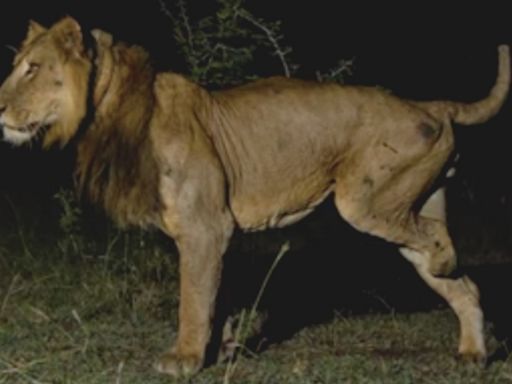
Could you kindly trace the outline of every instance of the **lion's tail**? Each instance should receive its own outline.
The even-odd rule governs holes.
[[[471,103],[467,103],[448,101],[421,102],[417,104],[426,109],[435,116],[440,118],[447,117],[459,124],[467,125],[483,123],[492,117],[499,111],[505,100],[508,94],[511,76],[509,47],[501,44],[498,48],[499,56],[498,73],[495,84],[487,97],[479,101]]]

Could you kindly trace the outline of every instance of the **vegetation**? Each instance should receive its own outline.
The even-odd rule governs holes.
[[[173,25],[175,39],[185,58],[192,78],[201,84],[211,86],[234,85],[258,77],[251,67],[254,63],[256,52],[264,51],[278,58],[284,75],[289,76],[296,67],[288,61],[291,48],[280,46],[283,38],[279,33],[279,22],[267,22],[256,17],[244,7],[242,0],[217,0],[218,7],[214,14],[203,17],[196,21],[190,19],[186,1],[182,0],[175,1],[175,5],[171,10],[164,0],[159,0],[162,10],[169,18]]]
[[[349,316],[338,314],[330,322],[305,328],[293,337],[260,353],[239,356],[234,370],[228,370],[229,364],[220,364],[209,367],[192,380],[171,380],[152,371],[151,363],[167,346],[174,333],[177,304],[175,278],[170,267],[163,282],[143,272],[145,261],[131,259],[130,268],[121,273],[106,266],[100,260],[71,264],[53,259],[49,254],[45,260],[53,263],[51,268],[41,262],[36,265],[27,259],[28,265],[7,272],[8,279],[1,279],[0,336],[0,383],[126,383],[224,383],[228,372],[231,383],[426,383],[508,383],[512,377],[512,365],[508,362],[498,362],[486,369],[458,361],[455,355],[457,328],[456,320],[449,310],[409,313],[369,313]]]

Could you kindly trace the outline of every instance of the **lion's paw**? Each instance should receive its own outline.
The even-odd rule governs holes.
[[[476,352],[471,352],[473,353],[469,353],[459,354],[460,358],[463,362],[476,364],[480,366],[485,366],[487,359],[487,358],[486,354],[484,354]]]
[[[199,356],[193,355],[181,355],[175,352],[167,352],[154,364],[154,368],[159,372],[165,374],[171,375],[177,377],[189,376],[194,374],[198,372],[202,367],[203,361]]]
[[[487,357],[487,354],[484,346],[479,348],[475,346],[470,347],[466,346],[460,346],[459,349],[459,355],[462,361],[470,363],[474,363],[480,365],[485,365]]]

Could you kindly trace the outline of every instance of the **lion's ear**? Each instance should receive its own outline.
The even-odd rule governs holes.
[[[103,31],[99,29],[95,29],[91,31],[91,34],[94,38],[98,46],[98,47],[105,48],[109,48],[111,47],[113,42],[113,38],[111,34],[107,32]]]
[[[26,37],[22,44],[22,47],[24,47],[31,43],[31,42],[36,38],[47,31],[47,29],[38,23],[30,19],[29,23]]]
[[[55,24],[51,29],[63,49],[68,52],[76,56],[82,56],[84,52],[83,43],[83,38],[80,25],[76,20],[69,16],[67,16]]]
[[[97,47],[97,55],[96,59],[97,71],[96,84],[94,94],[94,101],[97,106],[100,103],[108,88],[113,75],[115,65],[112,50],[113,39],[112,35],[99,29],[95,29],[91,33],[96,42]]]

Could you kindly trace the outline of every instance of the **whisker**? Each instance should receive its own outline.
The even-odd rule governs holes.
[[[15,54],[17,54],[19,52],[17,48],[13,46],[9,45],[6,45],[3,47],[7,48],[7,49]]]

